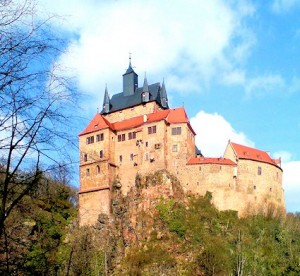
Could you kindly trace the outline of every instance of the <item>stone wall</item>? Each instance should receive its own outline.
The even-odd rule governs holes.
[[[107,187],[102,187],[104,188],[89,192],[79,193],[79,223],[81,226],[86,225],[93,225],[97,222],[99,214],[103,213],[109,215],[111,212],[111,190]]]

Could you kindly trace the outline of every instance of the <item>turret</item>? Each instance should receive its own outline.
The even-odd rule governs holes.
[[[149,87],[148,84],[147,80],[146,75],[145,75],[143,87],[142,94],[142,102],[145,103],[149,101],[150,97]]]
[[[106,85],[105,91],[103,103],[103,108],[102,113],[105,114],[110,112],[110,100],[107,88],[107,87]]]
[[[163,80],[162,86],[160,90],[160,101],[163,108],[168,108],[168,102],[166,90],[165,85]]]

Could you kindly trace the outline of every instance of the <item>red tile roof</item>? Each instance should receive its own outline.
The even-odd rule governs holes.
[[[116,122],[112,124],[113,128],[113,130],[123,130],[137,127],[143,125],[144,122],[143,117],[144,116],[140,116],[136,117],[125,120],[118,122]]]
[[[125,120],[113,123],[109,123],[101,114],[96,114],[95,116],[88,125],[79,135],[80,136],[86,134],[103,129],[108,128],[118,131],[119,130],[124,130],[134,128],[141,126],[145,123],[149,123],[156,122],[163,120],[170,124],[177,123],[187,123],[189,127],[192,131],[195,135],[195,133],[191,126],[190,126],[188,118],[184,108],[178,108],[174,109],[170,109],[162,110],[152,113],[145,115],[135,117]]]
[[[189,123],[189,120],[184,108],[178,108],[174,109],[170,109],[169,111],[170,111],[168,115],[167,120],[170,123]]]
[[[267,152],[253,148],[245,146],[230,142],[236,154],[239,159],[247,159],[271,164],[277,166],[278,164],[275,160],[271,158]]]
[[[86,134],[103,129],[108,128],[112,128],[111,122],[110,124],[101,114],[97,113],[94,117],[90,122],[86,128],[78,135],[80,136]]]
[[[227,165],[236,166],[236,162],[235,164],[232,160],[224,158],[210,158],[198,157],[194,157],[190,159],[187,164],[189,165],[204,164],[212,164]]]

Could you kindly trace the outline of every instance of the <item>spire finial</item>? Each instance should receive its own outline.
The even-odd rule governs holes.
[[[131,60],[132,56],[131,58],[132,53],[130,51],[129,53],[129,64],[131,67]]]

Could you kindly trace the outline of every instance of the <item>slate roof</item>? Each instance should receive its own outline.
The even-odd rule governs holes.
[[[139,105],[142,104],[142,99],[143,87],[141,87],[136,89],[133,95],[123,96],[123,92],[116,94],[114,94],[110,100],[110,109],[109,113],[110,113]],[[161,88],[159,83],[155,83],[148,86],[149,88],[150,95],[149,96],[149,102],[154,101],[156,101],[161,107],[162,105],[160,96],[160,92]],[[104,114],[103,110],[101,113]]]
[[[257,161],[270,164],[277,166],[279,165],[277,160],[271,158],[269,154],[267,152],[257,149],[242,145],[230,142],[236,154],[239,159],[245,159]]]
[[[202,157],[198,158],[199,157],[193,157],[188,161],[187,165],[207,164],[214,164],[225,165],[236,166],[237,164],[232,161],[232,160],[224,158],[206,158]]]
[[[148,123],[157,122],[163,120],[167,123],[171,124],[182,123],[187,123],[191,131],[196,134],[190,125],[185,109],[181,107],[182,108],[169,109],[157,111],[153,113],[148,114],[135,117],[117,122],[113,123],[108,122],[103,115],[97,113],[88,125],[79,135],[79,136],[104,129],[109,128],[112,130],[117,131],[129,129],[138,127]]]

